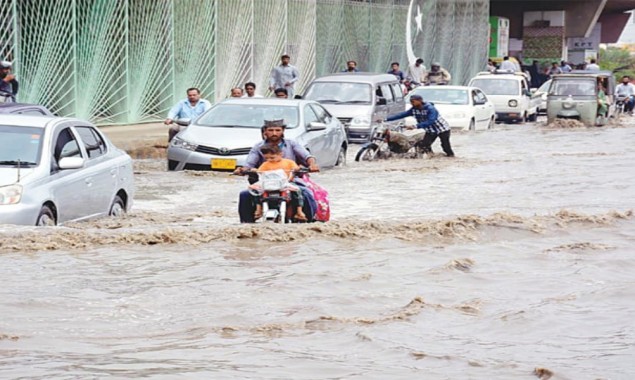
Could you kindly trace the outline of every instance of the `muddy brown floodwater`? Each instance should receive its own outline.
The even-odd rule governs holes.
[[[124,219],[105,219],[50,228],[0,226],[0,379],[101,378],[326,379],[631,379],[635,371],[635,258],[632,251],[635,244],[635,122],[627,117],[620,123],[601,128],[498,124],[495,129],[476,133],[453,133],[452,140],[458,158],[400,159],[360,164],[352,160],[359,146],[350,147],[348,166],[312,176],[330,191],[333,221],[325,224],[293,225],[239,225],[236,210],[237,193],[245,187],[245,180],[224,173],[166,172],[161,159],[138,160],[135,164],[137,192],[133,211]]]

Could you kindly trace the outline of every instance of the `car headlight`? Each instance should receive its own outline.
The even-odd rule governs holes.
[[[511,100],[508,102],[508,106],[511,107],[517,107],[518,103],[516,100]]]
[[[177,137],[174,137],[171,143],[173,145],[171,146],[182,148],[187,150],[194,151],[197,149],[198,145],[187,141]]]
[[[0,187],[0,205],[7,205],[16,204],[20,202],[23,189],[21,185],[16,184],[7,186]]]
[[[370,117],[369,117],[365,115],[361,116],[357,116],[352,119],[352,124],[359,125],[369,125],[371,124]]]
[[[562,104],[562,107],[565,109],[570,109],[575,108],[576,104],[571,98],[567,98]]]

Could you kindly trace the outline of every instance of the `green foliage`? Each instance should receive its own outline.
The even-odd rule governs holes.
[[[606,49],[601,49],[599,55],[599,63],[602,70],[607,70],[614,71],[615,77],[618,79],[625,75],[629,75],[631,78],[635,77],[635,57],[631,55],[629,51],[625,49],[616,47],[609,47]]]

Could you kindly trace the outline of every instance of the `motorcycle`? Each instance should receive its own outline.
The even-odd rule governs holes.
[[[16,101],[14,94],[8,92],[2,91],[0,91],[0,104],[3,103],[15,103]]]
[[[623,112],[624,114],[628,101],[630,100],[631,96],[627,96],[621,95],[616,98],[615,111],[615,118],[619,117]]]
[[[377,159],[388,158],[395,155],[408,156],[415,158],[420,157],[424,153],[419,144],[423,139],[425,135],[425,131],[421,129],[406,129],[403,125],[391,126],[383,123],[376,128],[371,137],[369,142],[363,145],[361,149],[356,153],[355,161],[372,161]]]
[[[249,192],[254,196],[259,197],[262,207],[262,222],[279,223],[283,224],[294,222],[294,211],[291,205],[291,191],[300,191],[296,185],[289,181],[287,173],[283,170],[273,170],[263,172],[249,171],[241,174],[250,176],[250,181]],[[307,175],[310,171],[306,168],[301,168],[293,172],[294,178],[301,178]]]

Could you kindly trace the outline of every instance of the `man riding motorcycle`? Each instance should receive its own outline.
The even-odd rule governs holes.
[[[630,81],[630,76],[622,76],[622,83],[616,87],[615,92],[616,97],[620,100],[624,100],[624,112],[632,115],[635,104],[635,86]]]
[[[450,73],[445,69],[441,67],[440,63],[434,62],[431,66],[431,70],[426,73],[424,77],[424,85],[445,85],[450,83],[451,77]]]
[[[266,144],[277,145],[281,148],[283,158],[289,159],[295,161],[301,166],[306,166],[312,171],[319,171],[319,167],[315,158],[300,144],[292,140],[288,140],[284,139],[284,131],[286,127],[284,120],[270,120],[264,122],[263,131],[263,141],[259,142],[252,147],[247,157],[245,165],[236,169],[233,173],[240,175],[260,166],[264,161],[264,157],[260,150],[262,146]],[[238,209],[241,223],[255,223],[254,215],[256,208],[257,198],[247,190],[240,192]],[[304,213],[307,217],[308,221],[313,221],[313,215],[315,214],[316,206],[315,200],[310,190],[303,186],[299,186],[305,201],[304,204]]]
[[[15,75],[11,71],[12,67],[12,63],[7,61],[0,61],[0,103],[11,102],[15,102],[15,97],[18,92],[18,82],[15,78]]]

